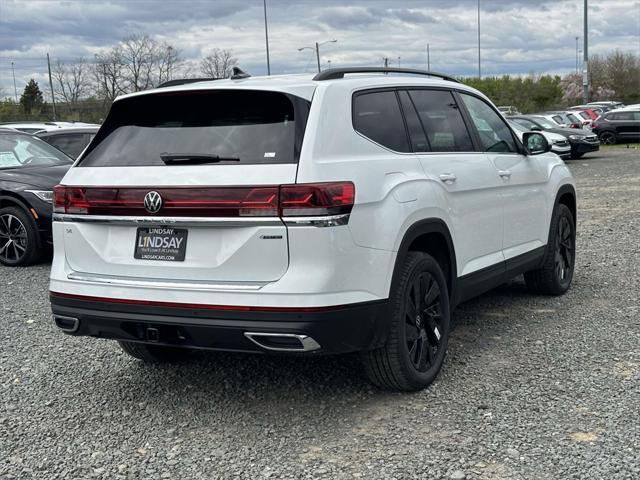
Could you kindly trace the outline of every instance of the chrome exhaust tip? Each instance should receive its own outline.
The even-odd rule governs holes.
[[[57,315],[52,316],[54,322],[59,329],[65,332],[69,333],[73,333],[77,331],[79,327],[79,319],[72,317]]]
[[[279,333],[245,332],[244,336],[260,347],[269,351],[292,352],[308,352],[320,349],[321,347],[314,339],[306,335],[301,334]]]

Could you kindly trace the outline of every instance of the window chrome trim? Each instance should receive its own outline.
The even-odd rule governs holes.
[[[339,215],[312,217],[284,217],[283,220],[287,226],[302,226],[325,227],[329,227],[346,225],[349,220],[350,214],[341,214]]]
[[[135,226],[162,225],[179,226],[202,227],[236,227],[259,226],[282,226],[284,222],[278,217],[232,217],[228,218],[220,217],[156,217],[148,216],[137,217],[94,215],[79,215],[54,213],[53,218],[53,222],[76,223],[92,223],[114,225]]]
[[[235,282],[221,282],[217,283],[213,282],[196,280],[173,280],[169,281],[158,279],[150,279],[139,277],[123,277],[76,272],[72,272],[67,275],[68,280],[94,284],[127,287],[180,290],[199,291],[258,291],[270,282],[249,282],[245,283]]]

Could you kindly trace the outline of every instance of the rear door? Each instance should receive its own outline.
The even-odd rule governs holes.
[[[503,208],[498,189],[500,182],[492,165],[484,154],[476,151],[459,107],[451,91],[444,89],[412,89],[399,92],[408,125],[419,122],[427,137],[412,140],[426,175],[445,197],[445,203],[448,207],[447,213],[452,224],[459,277],[490,266],[503,264],[502,246]],[[414,129],[410,128],[411,136],[415,136]],[[417,112],[417,120],[410,120]]]
[[[278,280],[288,269],[287,231],[277,212],[278,184],[295,183],[298,158],[309,106],[309,101],[282,93],[244,90],[203,90],[134,96],[116,102],[104,124],[76,167],[65,177],[66,195],[64,212],[58,212],[57,218],[65,223],[64,233],[65,253],[71,277],[108,280],[112,277],[124,277],[141,281],[161,280],[250,284]]]

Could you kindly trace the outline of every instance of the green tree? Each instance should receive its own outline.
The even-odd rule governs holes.
[[[20,99],[20,104],[21,104],[25,114],[30,115],[34,109],[39,109],[44,103],[43,96],[38,84],[34,79],[31,79],[25,87]]]

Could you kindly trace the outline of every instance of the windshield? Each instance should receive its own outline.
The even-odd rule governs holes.
[[[71,159],[63,153],[39,139],[24,134],[4,132],[0,134],[0,169],[15,168],[19,168],[31,166],[63,165],[73,163]]]
[[[532,117],[532,119],[546,129],[551,129],[558,128],[558,125],[550,121],[543,117]]]
[[[163,93],[133,97],[115,103],[107,120],[81,161],[80,166],[90,167],[103,166],[167,166],[179,163],[212,163],[257,164],[296,163],[309,107],[309,101],[277,92],[239,90],[216,90]]]

